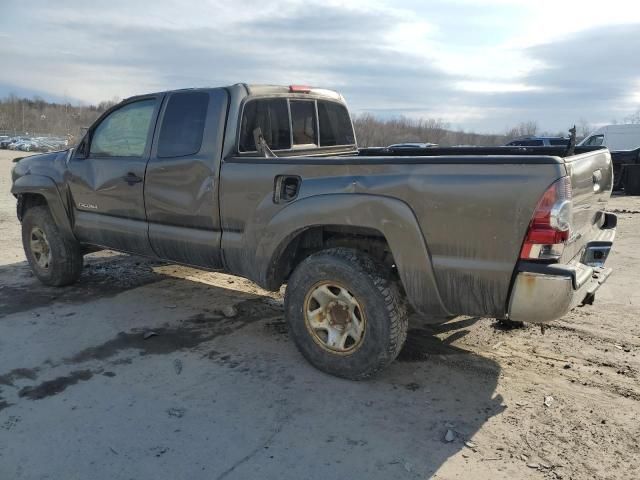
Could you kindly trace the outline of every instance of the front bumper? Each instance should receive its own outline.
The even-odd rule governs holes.
[[[588,244],[579,259],[566,264],[547,264],[543,265],[532,262],[520,262],[511,293],[508,311],[509,320],[536,323],[545,323],[561,317],[578,305],[590,301],[595,293],[611,274],[612,269],[603,267],[613,242],[616,221],[615,216],[608,214],[608,228],[604,229],[598,240]]]

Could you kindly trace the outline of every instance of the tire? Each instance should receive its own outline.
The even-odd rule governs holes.
[[[313,254],[299,264],[289,279],[285,295],[285,310],[290,332],[298,348],[307,361],[320,370],[332,375],[353,380],[361,380],[372,376],[392,362],[398,355],[406,339],[408,324],[407,305],[396,281],[392,280],[388,271],[369,256],[348,248],[333,248]]]
[[[63,286],[72,284],[78,279],[82,271],[83,259],[79,243],[63,238],[53,219],[47,206],[40,205],[29,208],[25,213],[22,219],[22,238],[25,254],[32,270],[35,275],[43,284],[51,286]]]

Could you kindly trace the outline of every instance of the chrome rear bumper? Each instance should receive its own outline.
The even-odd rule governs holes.
[[[507,315],[510,320],[537,323],[545,323],[563,316],[577,305],[590,301],[595,293],[611,274],[612,268],[603,268],[615,236],[616,219],[614,215],[607,213],[607,222],[596,239],[588,244],[581,255],[568,264],[540,264],[533,262],[520,262],[518,268],[511,292]]]
[[[535,323],[545,323],[563,316],[573,308],[593,296],[598,289],[606,280],[612,272],[612,268],[595,267],[579,264],[575,271],[576,275],[554,275],[524,271],[517,274],[511,297],[509,309],[509,320],[520,321]],[[574,278],[579,279],[580,283],[574,286]]]

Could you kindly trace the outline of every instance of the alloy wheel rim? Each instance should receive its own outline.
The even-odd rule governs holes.
[[[315,285],[307,293],[304,304],[304,312],[305,324],[314,341],[325,350],[335,354],[347,355],[355,352],[362,344],[366,331],[366,318],[362,307],[355,296],[344,286],[334,281],[323,281]]]
[[[40,227],[35,227],[31,229],[30,238],[30,248],[36,262],[39,267],[44,269],[48,269],[51,262],[51,249],[45,233]]]

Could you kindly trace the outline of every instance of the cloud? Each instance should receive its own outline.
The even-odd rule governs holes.
[[[605,123],[622,118],[638,108],[637,96],[640,91],[640,75],[635,58],[640,48],[640,24],[596,28],[573,34],[555,42],[529,47],[522,53],[540,66],[521,79],[522,83],[529,86],[529,90],[497,93],[476,97],[477,106],[504,109],[506,119],[531,118],[554,128],[567,127],[583,118],[593,123]]]
[[[421,58],[394,50],[395,45],[384,38],[399,23],[411,23],[409,19],[396,12],[372,9],[360,10],[305,4],[305,6],[291,5],[274,18],[257,17],[230,25],[213,22],[207,27],[170,28],[166,26],[117,23],[115,18],[82,21],[74,14],[68,20],[57,15],[42,34],[51,36],[50,48],[65,60],[56,67],[57,59],[49,61],[46,54],[28,40],[20,45],[18,52],[5,50],[6,57],[21,57],[21,62],[40,64],[49,71],[48,78],[31,77],[35,88],[46,82],[51,89],[73,89],[89,100],[95,101],[118,94],[127,95],[151,89],[225,84],[238,82],[308,83],[332,86],[354,96],[361,108],[372,102],[388,101],[387,106],[403,107],[414,103],[416,86],[423,91],[438,92],[446,89],[450,76]],[[16,67],[15,73],[6,73],[14,82],[25,73]]]
[[[8,0],[0,24],[0,56],[3,60],[0,84],[19,85],[21,89],[47,92],[51,95],[93,102],[151,91],[192,86],[216,86],[239,82],[258,83],[306,83],[341,90],[356,112],[370,111],[382,115],[437,116],[457,126],[484,131],[500,131],[519,121],[534,119],[546,130],[563,129],[582,118],[595,123],[623,117],[635,109],[640,93],[640,72],[634,70],[634,56],[640,46],[640,18],[632,11],[621,25],[597,25],[590,16],[581,31],[571,17],[544,16],[524,2],[506,4],[498,0],[490,0],[486,6],[463,0],[425,4],[416,0],[396,2],[361,1],[345,4],[336,1],[226,2],[133,2],[114,0],[97,8],[92,2],[72,0],[61,6],[42,0],[33,2],[27,10],[20,2]],[[547,37],[537,35],[529,16],[540,22]],[[564,3],[559,12],[570,12]],[[619,21],[617,13],[607,21]]]

